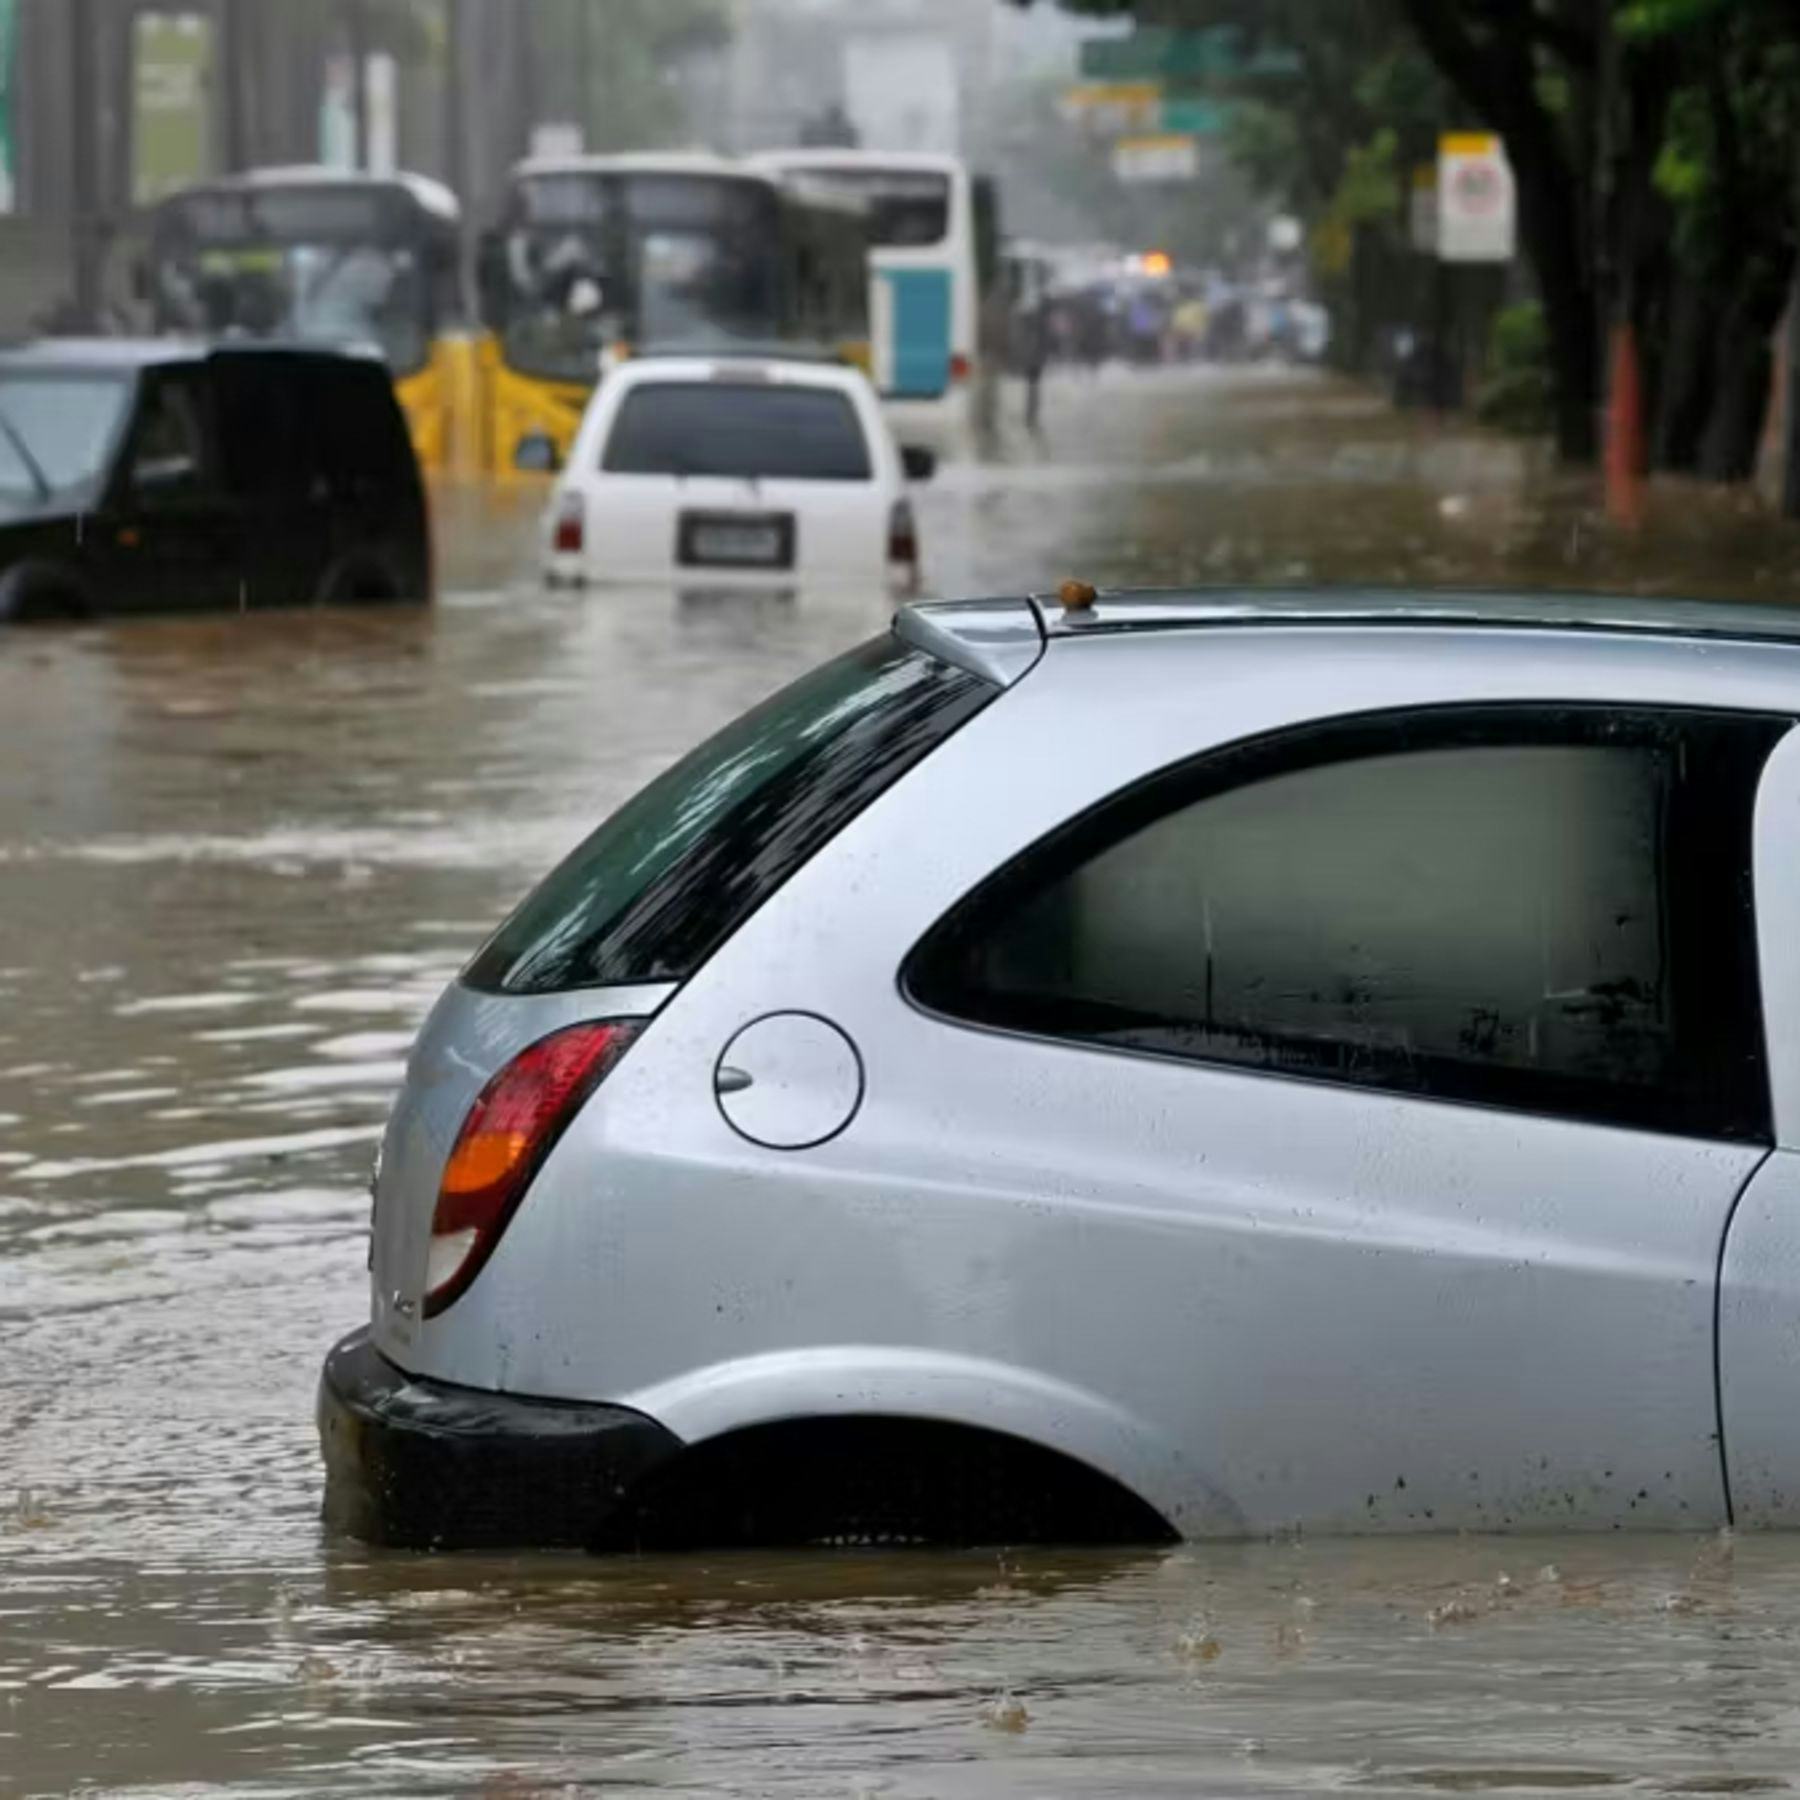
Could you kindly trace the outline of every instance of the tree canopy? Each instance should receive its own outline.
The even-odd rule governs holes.
[[[1602,336],[1607,319],[1632,322],[1644,342],[1659,461],[1720,476],[1742,475],[1754,450],[1768,388],[1768,343],[1792,282],[1800,204],[1800,8],[1791,0],[1060,0],[1067,9],[1185,31],[1233,30],[1246,51],[1279,47],[1279,62],[1247,55],[1234,89],[1233,150],[1257,182],[1300,210],[1330,242],[1393,231],[1404,165],[1436,129],[1478,122],[1503,134],[1518,183],[1522,240],[1544,308],[1555,380],[1559,441],[1574,456],[1592,451],[1601,392]]]

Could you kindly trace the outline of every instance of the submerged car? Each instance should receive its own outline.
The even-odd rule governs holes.
[[[386,370],[372,357],[328,350],[103,339],[48,340],[0,354],[0,621],[157,609],[193,610],[428,598],[433,584],[426,501],[417,463]]]
[[[621,809],[534,891],[443,996],[415,1046],[375,1189],[372,1322],[330,1353],[319,1396],[329,1519],[369,1539],[418,1545],[969,1539],[1800,1523],[1800,653],[1800,617],[1777,610],[1505,597],[1086,593],[922,608],[735,723]]]
[[[906,481],[929,476],[936,461],[927,451],[900,451],[893,442],[873,389],[858,370],[832,362],[721,354],[703,357],[653,356],[626,363],[599,384],[546,513],[542,565],[550,583],[616,582],[739,586],[885,582],[899,591],[915,587],[919,576],[919,542]],[[527,440],[523,460],[546,467],[554,455],[547,439]]]

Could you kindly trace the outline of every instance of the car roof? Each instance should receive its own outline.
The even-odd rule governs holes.
[[[854,394],[866,386],[866,376],[845,362],[770,354],[726,352],[718,353],[647,352],[624,361],[608,378],[607,386],[625,387],[658,382],[717,382],[722,385],[766,386],[770,385],[821,388]]]
[[[513,176],[521,178],[551,175],[657,174],[716,176],[767,185],[771,178],[767,169],[705,151],[633,152],[530,157],[514,165]]]
[[[965,172],[966,166],[962,158],[950,153],[917,151],[891,152],[845,147],[828,146],[769,150],[754,153],[748,160],[761,167],[797,171],[825,169],[935,173],[954,176]]]
[[[195,338],[174,337],[64,338],[51,336],[0,349],[0,370],[87,372],[123,372],[241,356],[289,356],[361,365],[381,360],[377,352],[351,345],[339,346],[281,340],[246,339],[217,342]]]
[[[0,369],[19,368],[29,369],[48,368],[97,371],[110,370],[130,371],[148,366],[195,361],[207,354],[208,345],[198,340],[179,338],[104,338],[55,337],[31,340],[0,350]]]
[[[191,193],[213,194],[239,192],[260,192],[290,188],[390,189],[407,193],[421,208],[451,223],[461,219],[461,205],[452,189],[434,178],[401,169],[387,176],[317,164],[285,164],[265,166],[197,181],[166,197],[177,201]]]
[[[1050,643],[1248,627],[1405,629],[1449,628],[1489,631],[1594,633],[1617,636],[1800,645],[1800,607],[1597,594],[1373,589],[1262,590],[1251,588],[1096,591],[1076,583],[1070,605],[1060,594],[918,605],[904,608],[895,625],[901,637],[1004,687],[1026,673]]]

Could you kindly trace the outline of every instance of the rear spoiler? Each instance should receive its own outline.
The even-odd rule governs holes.
[[[1040,610],[1032,599],[1020,597],[908,605],[900,610],[894,621],[894,634],[913,648],[968,672],[999,688],[1010,687],[1031,670],[1041,657],[1048,639]]]

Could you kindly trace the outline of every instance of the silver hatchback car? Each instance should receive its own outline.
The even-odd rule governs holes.
[[[1794,1524],[1800,1509],[1800,619],[1771,610],[1495,597],[1114,595],[923,606],[730,726],[615,814],[529,897],[444,996],[422,1032],[388,1131],[374,1209],[373,1321],[330,1353],[319,1401],[330,1520],[367,1539],[424,1546],[1198,1536],[1313,1531]]]

